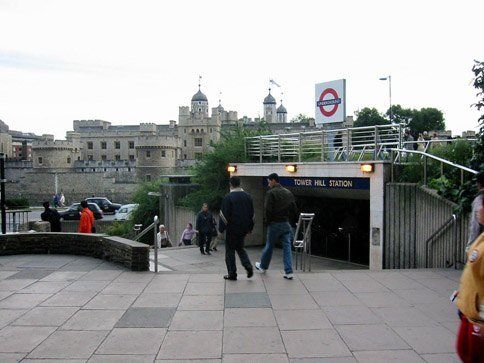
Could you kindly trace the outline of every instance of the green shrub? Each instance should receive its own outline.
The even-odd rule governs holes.
[[[27,198],[23,197],[16,197],[18,198],[14,198],[6,199],[5,201],[6,207],[11,208],[9,209],[22,208],[28,208],[29,206],[29,202]]]

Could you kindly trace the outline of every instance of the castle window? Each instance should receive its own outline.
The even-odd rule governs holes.
[[[201,138],[195,138],[194,141],[194,146],[198,147],[202,147],[203,145],[203,139]]]
[[[43,163],[43,158],[42,157],[38,157],[38,163],[41,164]]]
[[[198,111],[201,112],[201,108],[198,108]]]
[[[151,180],[151,175],[149,174],[148,173],[145,177],[147,182],[150,182]]]
[[[161,151],[161,156],[164,157],[166,157],[166,151],[164,150]]]
[[[80,161],[81,159],[80,155],[79,157],[78,155],[77,160]]]
[[[196,129],[196,133],[199,133],[201,131],[198,129]]]
[[[172,157],[174,158],[175,157],[175,153],[172,149]]]
[[[184,131],[185,135],[187,132],[187,130],[185,128]]]
[[[134,141],[129,141],[129,149],[134,149],[135,145],[134,147]]]
[[[92,172],[95,172],[95,168],[92,168]]]
[[[146,150],[146,158],[150,158],[151,156],[151,151],[150,150]]]
[[[101,158],[104,162],[105,161],[107,160],[107,156],[106,155],[102,155]]]
[[[67,157],[67,163],[70,164],[71,162],[71,157]]]
[[[187,145],[187,143],[185,139],[184,141],[184,147],[188,146]]]
[[[187,155],[185,153],[184,155],[184,159],[187,159]]]
[[[130,161],[134,161],[135,159],[135,155],[129,155],[129,159]]]
[[[213,129],[211,127],[210,129],[210,133],[213,133]]]
[[[91,161],[93,160],[93,155],[88,155],[88,160]]]
[[[87,142],[87,149],[91,149],[92,151],[93,147],[93,142],[89,142],[91,141]]]
[[[117,161],[121,160],[121,156],[119,155],[115,155],[115,160]]]
[[[120,149],[120,142],[119,141],[115,141],[114,146],[115,144],[115,149]]]
[[[104,168],[104,172],[107,172],[107,168]]]
[[[199,101],[198,104],[201,105],[201,101]]]
[[[107,143],[104,141],[102,141],[101,144],[101,149],[107,149]]]

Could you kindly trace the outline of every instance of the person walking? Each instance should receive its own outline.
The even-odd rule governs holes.
[[[43,203],[44,211],[41,215],[41,219],[42,221],[46,221],[50,223],[50,231],[53,232],[61,232],[62,227],[61,229],[60,215],[57,211],[56,209],[52,209],[50,208],[50,204],[47,200]]]
[[[472,206],[472,212],[470,217],[469,228],[469,236],[467,244],[468,247],[474,242],[479,235],[481,231],[481,227],[479,223],[477,214],[480,207],[481,198],[484,194],[484,172],[479,172],[476,176],[476,183],[478,191],[478,194],[473,201]]]
[[[195,235],[196,235],[196,231],[193,228],[193,227],[192,223],[188,223],[187,226],[182,233],[180,240],[178,245],[180,246],[185,245],[185,246],[190,245],[192,245],[192,240]]]
[[[157,234],[157,244],[159,248],[172,247],[172,243],[167,230],[166,228],[162,223],[159,227],[159,231]]]
[[[226,233],[225,243],[226,253],[225,257],[228,274],[224,276],[224,279],[231,280],[237,280],[237,272],[235,254],[237,252],[241,262],[247,272],[247,278],[253,277],[253,268],[247,253],[244,247],[244,240],[246,235],[252,232],[254,225],[254,211],[253,202],[251,196],[240,187],[240,178],[233,175],[230,179],[230,191],[223,199],[220,215],[219,233]]]
[[[461,322],[457,338],[457,352],[459,356],[464,363],[475,363],[483,361],[484,353],[484,233],[481,233],[471,245],[467,253],[467,262],[461,277],[459,290],[457,293],[457,305]],[[484,195],[478,197],[478,208],[476,216],[478,222],[482,227],[484,224]]]
[[[215,222],[212,214],[209,210],[207,203],[204,203],[200,212],[198,213],[196,221],[196,230],[198,234],[200,252],[203,254],[211,255],[210,250],[210,246],[215,226]]]
[[[289,279],[293,279],[291,241],[293,237],[293,231],[291,223],[296,223],[298,213],[297,208],[293,194],[287,189],[280,185],[278,174],[273,173],[268,176],[269,191],[266,194],[264,206],[265,212],[265,222],[267,226],[267,240],[260,261],[255,263],[256,269],[263,273],[269,268],[275,244],[279,241],[282,243],[283,250],[284,274],[284,278]]]
[[[87,201],[83,200],[82,202],[81,200],[81,207],[82,209],[80,213],[80,220],[78,228],[78,232],[81,233],[91,233],[95,232],[94,221],[94,217],[93,212],[89,210]]]
[[[66,200],[65,199],[64,193],[62,193],[60,194],[59,205],[60,207],[64,207],[65,205]]]

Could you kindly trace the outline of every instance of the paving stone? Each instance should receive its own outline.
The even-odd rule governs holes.
[[[23,289],[18,292],[23,293],[45,293],[54,294],[58,292],[63,289],[70,284],[70,282],[60,281],[50,282],[40,281],[34,283]]]
[[[224,282],[212,283],[191,283],[189,282],[186,287],[184,295],[223,295],[225,290],[225,286]]]
[[[323,309],[330,321],[334,324],[376,324],[380,322],[379,318],[368,308],[364,306],[341,306],[337,307],[324,307]]]
[[[82,281],[111,281],[118,277],[122,272],[123,271],[115,270],[92,270],[87,273],[83,274],[83,276],[79,279]]]
[[[215,282],[219,282],[223,281],[223,275],[221,274],[193,274],[189,276],[188,282],[193,283],[198,283]]]
[[[437,325],[437,321],[432,320],[424,314],[419,310],[413,307],[391,307],[389,308],[371,308],[372,311],[381,318],[385,322],[389,325],[393,327],[400,326],[433,326]]]
[[[286,354],[224,354],[223,363],[251,363],[255,362],[260,363],[287,363],[289,362],[288,358]]]
[[[178,310],[224,310],[224,295],[186,295],[182,297],[180,302],[178,306]]]
[[[0,309],[0,329],[7,325],[29,311],[30,310],[24,309],[26,310],[14,309]]]
[[[365,292],[363,293],[355,293],[355,296],[367,306],[370,307],[389,307],[408,306],[411,304],[400,296],[392,292]]]
[[[229,293],[225,294],[225,308],[260,308],[271,307],[271,303],[269,297],[267,293],[259,292],[253,292],[249,293]]]
[[[356,359],[352,357],[342,357],[326,358],[320,357],[318,358],[290,358],[289,361],[291,363],[357,363]]]
[[[281,335],[279,329],[272,327],[227,327],[224,331],[223,350],[224,354],[227,353],[286,353],[281,339]]]
[[[38,307],[34,308],[12,323],[11,325],[36,326],[60,326],[75,313],[79,309],[76,307]]]
[[[461,359],[458,357],[456,353],[451,353],[447,354],[424,354],[420,356],[428,363],[461,363]]]
[[[7,326],[0,331],[0,353],[16,353],[23,352],[28,353],[38,345],[52,333],[57,328],[53,327],[36,327],[14,326]]]
[[[144,291],[146,293],[183,293],[185,289],[187,282],[185,281],[168,281],[164,280],[154,279],[147,285]]]
[[[120,294],[125,295],[130,294],[139,295],[144,289],[147,285],[147,282],[143,283],[120,283],[112,282],[101,292],[104,294]]]
[[[416,290],[415,289],[411,290],[394,290],[395,293],[399,295],[405,300],[412,304],[422,304],[441,303],[449,299],[447,299],[432,291],[428,289],[420,289]]]
[[[389,292],[389,289],[378,282],[368,277],[364,279],[360,279],[345,281],[341,281],[347,289],[354,293],[361,292]]]
[[[55,271],[50,274],[42,279],[40,280],[43,281],[51,282],[58,281],[56,282],[61,281],[72,282],[77,280],[82,277],[85,273],[86,272],[70,271]]]
[[[136,295],[116,295],[98,294],[83,307],[85,309],[126,309],[130,307],[137,297]]]
[[[166,336],[156,359],[198,359],[221,358],[222,346],[222,331],[169,331]]]
[[[0,291],[0,300],[2,300],[7,297],[13,294],[15,292],[11,291]]]
[[[146,271],[148,272],[144,272],[126,271],[128,272],[123,272],[118,276],[115,278],[113,282],[118,283],[149,283],[156,276],[152,273],[154,272]]]
[[[274,313],[276,320],[280,330],[312,330],[316,329],[318,330],[332,328],[332,325],[321,310],[275,310]]]
[[[118,321],[116,325],[117,328],[165,328],[169,326],[175,312],[175,308],[164,308],[150,307],[144,308],[139,307],[135,308],[129,308]]]
[[[0,281],[0,291],[11,291],[15,292],[20,290],[37,281],[38,280],[30,279],[8,279]]]
[[[176,308],[179,304],[182,296],[181,294],[165,294],[141,293],[133,304],[133,307],[172,307]]]
[[[266,292],[266,290],[262,280],[255,279],[251,279],[247,280],[227,281],[225,287],[225,293],[230,293],[253,292]]]
[[[364,350],[379,350],[402,349],[408,349],[410,348],[401,338],[385,325],[339,325],[335,327],[351,351]]]
[[[11,271],[0,271],[0,280],[3,280],[19,272],[17,271],[19,270],[13,270]]]
[[[80,310],[73,316],[62,326],[61,330],[111,330],[115,325],[121,317],[124,314],[125,310]]]
[[[291,358],[307,358],[338,357],[351,356],[351,353],[337,333],[331,329],[327,329],[323,330],[293,331],[283,331],[281,332],[288,355]]]
[[[224,327],[242,327],[273,326],[277,326],[275,318],[272,309],[268,308],[230,308],[225,309],[224,316]]]
[[[301,281],[310,292],[328,292],[347,291],[346,287],[340,282],[329,274],[318,274],[318,276],[313,276],[309,278],[300,277]]]
[[[293,295],[273,294],[269,295],[271,302],[272,306],[274,310],[300,309],[304,310],[313,309],[319,309],[319,307],[314,300],[311,295],[307,294]]]
[[[455,352],[455,335],[443,327],[438,326],[434,327],[397,327],[392,329],[401,337],[419,354],[432,353],[451,353]]]
[[[306,288],[301,281],[300,282],[297,278],[292,280],[284,279],[281,275],[273,276],[269,276],[265,275],[263,278],[264,284],[268,293],[271,294],[307,294],[308,292]]]
[[[84,363],[87,361],[84,359],[36,359],[31,359],[27,358],[27,359],[22,360],[22,363]]]
[[[0,353],[0,362],[5,363],[16,363],[22,361],[22,358],[27,354],[23,353]]]
[[[40,304],[40,306],[71,306],[75,307],[76,306],[80,307],[84,305],[96,295],[96,292],[59,292],[51,297]]]
[[[100,355],[94,354],[88,361],[88,363],[153,363],[154,359],[155,359],[155,355]]]
[[[417,354],[412,350],[386,350],[382,351],[361,351],[353,352],[359,363],[383,363],[394,362],[417,363],[425,363],[425,361]]]
[[[223,330],[223,311],[177,311],[174,316],[170,326],[170,330],[188,330],[192,331],[199,330]]]
[[[51,335],[29,354],[27,358],[56,358],[60,359],[73,358],[82,358],[86,359],[90,357],[98,346],[103,341],[107,334],[105,331],[56,331]]]
[[[389,272],[385,271],[381,271],[379,272],[369,272],[369,275],[381,284],[388,288],[392,290],[407,289],[421,289],[425,287],[416,281],[404,275],[398,271],[393,271]]]
[[[222,359],[176,359],[174,360],[170,359],[166,360],[164,359],[162,360],[155,360],[156,363],[222,363]]]
[[[105,281],[76,281],[71,284],[65,288],[65,291],[89,292],[98,292],[102,290],[106,287],[109,282]]]
[[[28,279],[39,280],[44,278],[54,272],[54,270],[37,269],[31,268],[26,268],[14,274],[10,275],[7,279]]]
[[[336,291],[332,292],[312,292],[311,295],[320,307],[333,306],[360,306],[364,304],[354,296],[351,292],[346,291]]]
[[[114,328],[103,343],[96,352],[96,354],[140,354],[153,355],[157,353],[166,333],[166,329],[160,328]]]
[[[52,294],[24,294],[16,293],[4,299],[0,303],[0,309],[29,309],[34,307],[44,301],[48,298],[52,296]]]
[[[457,309],[454,303],[449,300],[443,303],[425,304],[417,304],[414,306],[428,317],[435,321],[443,323],[444,322],[450,322],[459,323],[460,319],[458,318]]]

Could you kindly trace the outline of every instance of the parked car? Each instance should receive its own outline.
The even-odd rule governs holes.
[[[81,207],[80,203],[74,203],[66,210],[68,211],[61,212],[59,213],[62,219],[67,220],[80,220],[80,215]],[[103,213],[102,211],[97,204],[93,203],[88,203],[88,208],[93,212],[95,220],[102,219],[103,217]]]
[[[102,211],[106,214],[115,214],[115,212],[121,208],[121,204],[113,203],[106,198],[104,197],[89,197],[91,198],[86,198],[87,203],[93,203],[97,204]]]
[[[139,205],[140,204],[125,204],[127,205],[122,205],[121,208],[116,211],[114,219],[117,220],[127,220],[131,214]]]

